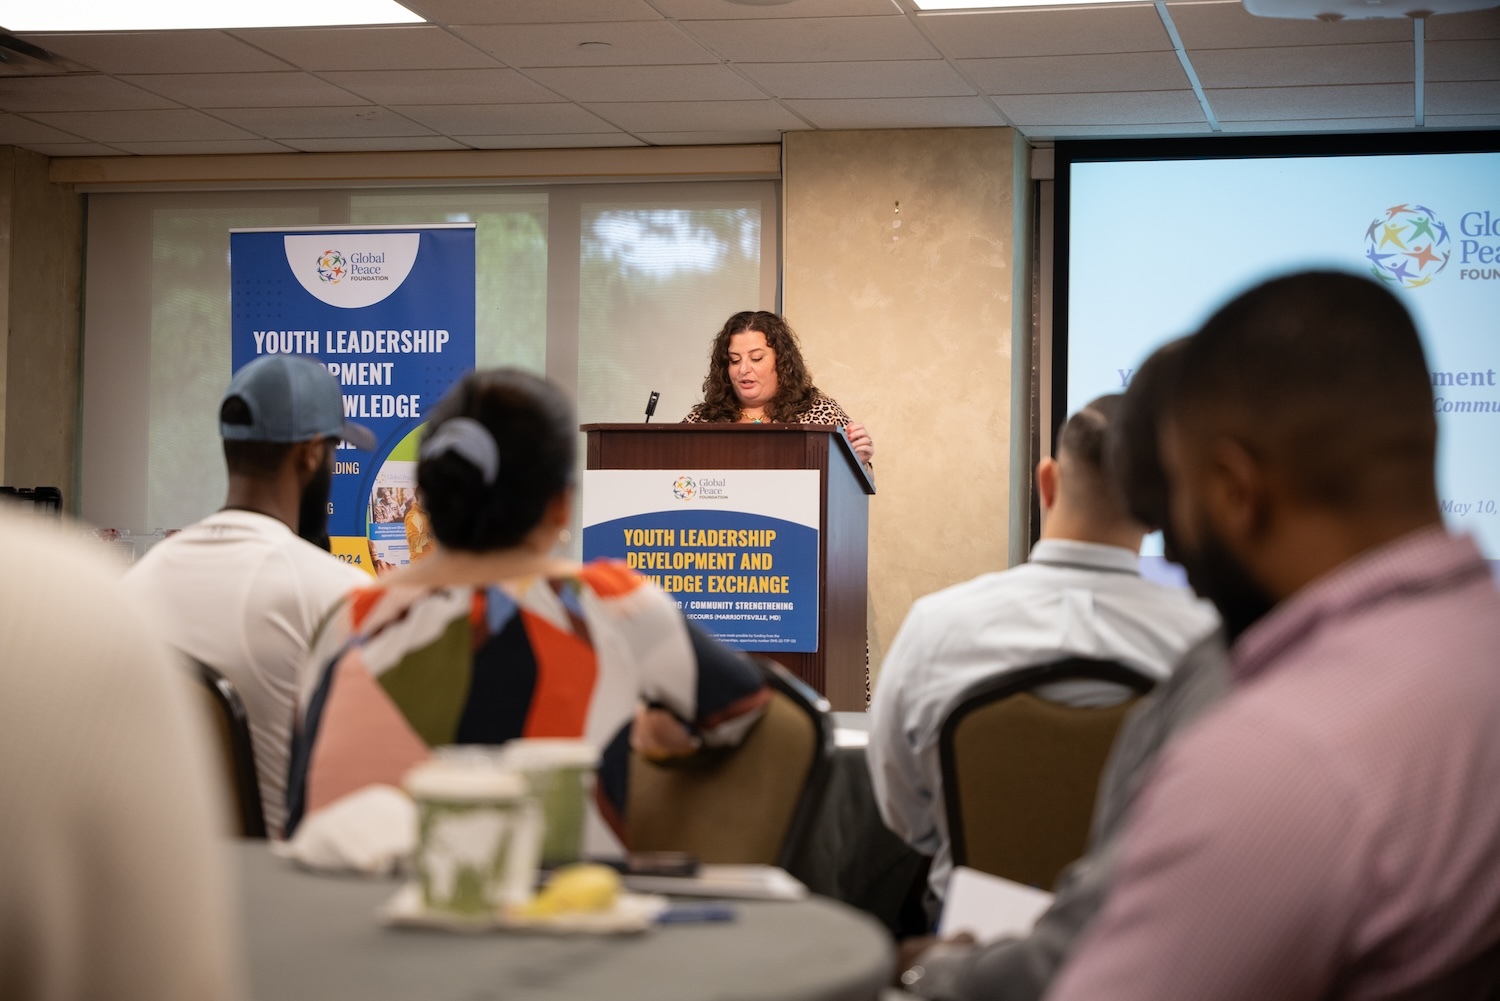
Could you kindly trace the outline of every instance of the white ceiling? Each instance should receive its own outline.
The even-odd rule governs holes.
[[[1014,125],[1032,139],[1145,135],[1414,129],[1419,108],[1425,128],[1500,128],[1500,9],[1431,19],[1425,24],[1424,80],[1417,86],[1411,21],[1324,22],[1254,19],[1235,1],[918,14],[909,0],[802,0],[754,6],[729,0],[409,0],[431,24],[393,27],[22,35],[92,71],[54,77],[0,77],[0,140],[52,156],[563,147],[775,142],[784,130]]]

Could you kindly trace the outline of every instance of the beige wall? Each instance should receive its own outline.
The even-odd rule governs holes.
[[[1025,289],[1024,256],[1016,254],[1015,172],[1026,170],[1025,148],[1009,128],[789,133],[784,138],[784,312],[800,336],[817,383],[870,429],[876,444],[877,496],[872,500],[870,541],[871,663],[875,673],[911,602],[923,594],[1007,565],[1013,324],[1014,286]]]
[[[0,314],[5,320],[0,350],[0,478],[9,486],[60,486],[67,506],[76,511],[78,492],[76,478],[80,380],[79,368],[83,222],[83,199],[68,186],[48,182],[48,158],[22,149],[0,146]]]

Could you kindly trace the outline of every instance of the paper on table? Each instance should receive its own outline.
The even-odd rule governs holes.
[[[941,938],[968,932],[983,945],[1007,936],[1025,936],[1053,901],[1053,894],[960,865],[953,870],[948,884],[938,931]]]
[[[626,875],[623,880],[628,889],[639,892],[685,896],[772,900],[800,900],[808,895],[807,887],[780,868],[766,865],[704,864],[695,877],[678,877]]]

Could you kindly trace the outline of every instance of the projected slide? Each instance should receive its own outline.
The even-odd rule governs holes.
[[[1070,411],[1096,395],[1120,390],[1136,365],[1161,342],[1192,331],[1227,298],[1266,278],[1304,267],[1335,267],[1374,278],[1393,290],[1411,310],[1425,341],[1440,429],[1438,482],[1448,523],[1475,536],[1490,560],[1500,560],[1500,152],[1401,155],[1074,163],[1071,168],[1068,310],[1067,400]]]

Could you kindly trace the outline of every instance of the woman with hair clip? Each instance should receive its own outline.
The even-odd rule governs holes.
[[[865,425],[852,421],[839,404],[815,387],[805,365],[795,333],[781,316],[767,311],[742,311],[731,316],[717,335],[711,348],[709,370],[703,384],[704,402],[694,406],[683,421],[691,423],[791,423],[836,425],[843,430],[860,461],[869,469],[873,458],[874,444]]]
[[[436,544],[426,559],[351,594],[322,629],[310,658],[288,791],[288,837],[307,816],[374,784],[400,785],[401,776],[439,744],[500,744],[517,737],[583,738],[603,752],[593,807],[623,845],[623,816],[631,745],[656,758],[738,743],[764,710],[770,696],[757,665],[690,626],[669,596],[620,563],[599,561],[583,566],[554,554],[569,518],[577,434],[574,412],[553,384],[515,369],[468,373],[432,411],[420,452],[418,487]],[[591,821],[585,851],[619,851],[607,832]]]

